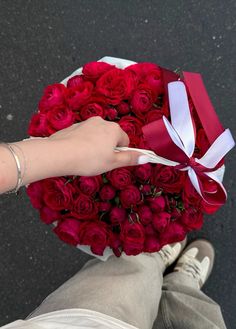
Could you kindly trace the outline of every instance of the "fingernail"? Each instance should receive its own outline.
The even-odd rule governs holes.
[[[145,164],[149,162],[149,157],[145,155],[140,155],[142,156],[139,156],[138,160],[138,164]]]

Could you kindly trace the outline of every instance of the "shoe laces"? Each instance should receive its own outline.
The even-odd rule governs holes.
[[[200,280],[201,276],[202,269],[201,267],[201,263],[197,260],[193,258],[188,256],[189,255],[183,255],[184,259],[179,266],[177,265],[176,269],[179,271],[184,272],[189,275],[191,276],[198,281]]]

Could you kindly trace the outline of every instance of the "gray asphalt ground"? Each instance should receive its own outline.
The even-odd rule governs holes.
[[[28,122],[46,85],[60,81],[86,62],[93,61],[107,55],[138,61],[151,61],[171,69],[180,68],[189,71],[201,72],[213,103],[224,126],[230,128],[235,135],[236,129],[235,94],[236,4],[235,0],[210,0],[206,1],[184,0],[173,1],[121,0],[66,0],[37,0],[30,1],[0,0],[0,139],[9,142],[25,138]],[[0,195],[0,325],[25,317],[50,293],[79,270],[89,257],[73,248],[62,243],[50,231],[48,227],[40,222],[37,211],[33,209],[23,188],[19,198],[12,195]],[[203,229],[189,237],[203,237],[212,240],[216,250],[216,261],[213,273],[203,290],[221,304],[226,323],[229,329],[236,328],[236,267],[235,254],[236,250],[235,185],[235,152],[231,152],[227,159],[227,168],[225,178],[225,185],[228,191],[228,203],[214,216],[207,218]]]

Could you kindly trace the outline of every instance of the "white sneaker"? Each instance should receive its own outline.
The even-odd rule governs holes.
[[[171,244],[166,245],[157,253],[160,255],[165,266],[165,269],[173,263],[178,257],[186,245],[187,241],[187,239],[186,237],[183,241]]]
[[[183,251],[181,256],[178,261],[173,271],[178,271],[192,277],[197,281],[199,289],[202,287],[207,280],[212,270],[214,262],[215,256],[214,248],[210,242],[206,240],[200,239],[193,242]]]

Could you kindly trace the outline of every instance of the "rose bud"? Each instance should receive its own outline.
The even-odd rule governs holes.
[[[79,219],[83,220],[84,219],[93,219],[97,218],[98,212],[98,207],[96,202],[94,202],[93,198],[90,197],[81,193],[73,200],[73,216],[74,216]]]
[[[152,225],[153,224],[147,224],[149,225],[145,226],[145,233],[146,237],[148,235],[157,235],[157,233],[154,229]]]
[[[139,190],[136,186],[132,185],[131,185],[120,191],[120,199],[121,203],[124,208],[129,208],[133,205],[139,204],[141,200],[141,195]]]
[[[91,102],[83,106],[79,112],[80,116],[82,120],[86,120],[91,117],[98,116],[105,118],[105,113],[103,108],[102,105],[95,102]]]
[[[105,62],[89,62],[83,66],[82,72],[85,78],[89,80],[95,81],[101,77],[104,73],[114,68],[116,66],[107,63]]]
[[[41,181],[36,181],[38,182],[33,182],[28,185],[26,189],[26,192],[29,197],[32,204],[34,208],[39,209],[44,206],[43,195],[43,185]]]
[[[170,221],[171,215],[169,213],[165,212],[160,212],[162,213],[154,214],[153,217],[152,224],[155,229],[159,232],[163,232],[167,227]]]
[[[76,75],[74,76],[67,81],[67,88],[79,87],[80,85],[84,83],[84,77],[81,75]]]
[[[115,188],[119,190],[123,189],[132,184],[133,180],[133,177],[131,171],[125,168],[118,168],[111,171],[107,174],[107,177],[111,183]]]
[[[150,253],[159,251],[161,248],[161,244],[160,246],[159,240],[157,235],[146,235],[145,239],[144,248],[144,252],[146,252]]]
[[[140,207],[139,205],[137,212],[139,216],[140,220],[143,225],[145,225],[149,224],[152,220],[153,215],[150,208],[146,205],[141,205]]]
[[[113,186],[109,185],[110,184],[105,184],[102,188],[99,193],[100,196],[103,201],[107,201],[113,199],[115,197],[116,193],[116,191]]]
[[[151,190],[151,186],[147,184],[143,185],[142,184],[141,191],[144,195],[150,195],[152,191]]]
[[[120,102],[122,103],[118,104],[117,108],[118,112],[120,115],[124,115],[129,114],[131,110],[130,109],[129,104],[125,102]]]
[[[145,114],[149,111],[152,106],[152,105],[155,100],[155,96],[154,94],[148,85],[142,84],[143,85],[139,85],[138,89],[133,93],[131,100],[132,112],[138,117],[142,119],[144,118]]]
[[[65,100],[67,95],[67,89],[63,84],[59,83],[54,83],[56,84],[49,85],[44,89],[44,93],[39,103],[39,109],[41,113],[43,113],[47,112],[53,108],[53,107],[58,106],[65,104]]]
[[[111,207],[111,203],[109,202],[101,201],[103,202],[98,202],[98,207],[99,211],[104,212],[110,211]]]
[[[164,244],[169,244],[177,242],[184,240],[187,230],[183,225],[180,224],[175,221],[174,222],[170,222],[167,230],[166,230],[160,234],[160,240],[161,246],[166,245]]]
[[[68,218],[64,220],[59,222],[58,224],[53,230],[58,236],[61,240],[69,244],[74,245],[76,246],[79,242],[79,238],[78,236],[80,229],[80,225],[79,221],[72,218]]]
[[[136,166],[136,167],[134,171],[135,176],[142,182],[144,182],[148,180],[151,176],[152,171],[152,167],[150,163],[147,163],[142,165]]]
[[[116,206],[112,208],[109,215],[110,215],[110,220],[113,225],[117,225],[125,221],[125,220],[127,216],[126,210],[124,208],[120,208]]]
[[[40,210],[40,217],[43,222],[47,224],[50,224],[54,222],[55,221],[59,220],[61,217],[61,213],[58,211],[51,209],[47,207],[42,207]]]
[[[82,245],[87,245],[91,246],[91,250],[94,254],[99,255],[103,255],[103,253],[105,249],[108,244],[108,231],[107,224],[103,222],[99,221],[86,221],[81,224],[81,226],[79,232],[79,243]]]
[[[107,110],[106,108],[105,114],[108,119],[112,121],[116,119],[117,117],[117,110],[114,108],[108,108]]]
[[[102,176],[100,175],[96,176],[90,176],[92,177],[83,176],[79,177],[78,182],[79,187],[80,189],[84,194],[92,196],[93,195],[97,192],[98,192],[103,182],[102,180]]]
[[[123,243],[123,249],[127,255],[136,255],[142,252],[143,250],[144,243],[145,237],[145,233],[144,229],[142,225],[138,223],[129,223],[127,220],[122,227],[120,236]]]
[[[162,196],[158,196],[153,198],[148,198],[148,203],[150,207],[153,212],[160,212],[164,210],[166,204],[165,202],[165,198]]]

